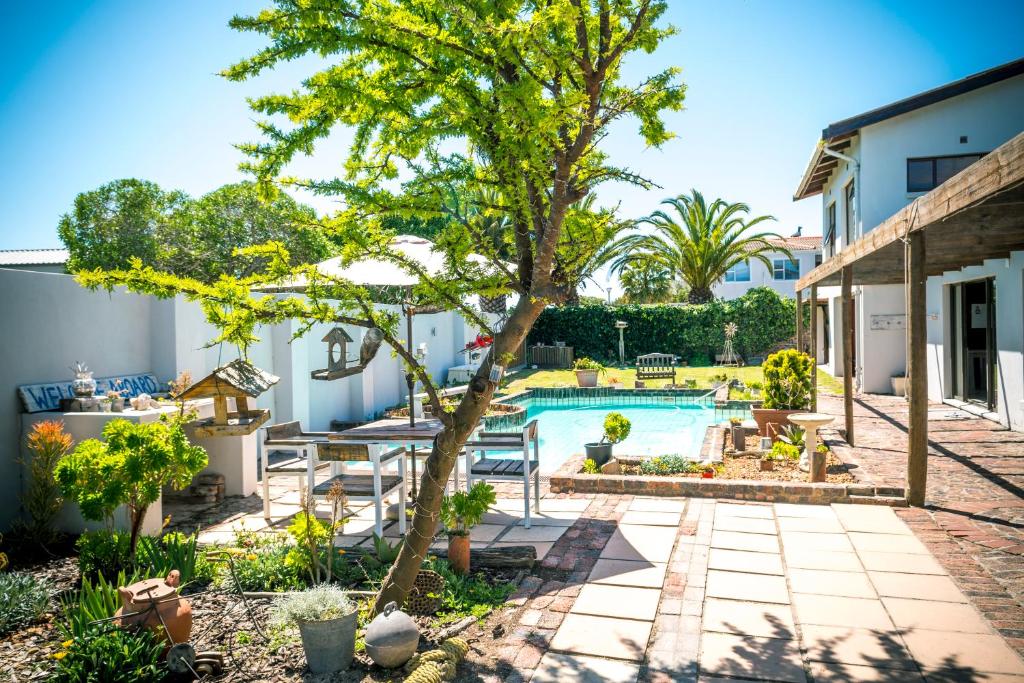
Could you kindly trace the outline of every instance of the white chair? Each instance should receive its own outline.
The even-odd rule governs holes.
[[[530,420],[521,431],[509,432],[480,432],[475,440],[467,442],[465,447],[467,490],[472,487],[474,480],[522,481],[524,489],[524,505],[525,509],[524,526],[530,529],[530,484],[532,479],[534,486],[535,512],[540,513],[539,440],[537,420]],[[514,458],[487,458],[488,451],[492,452],[522,451],[522,459]],[[533,447],[532,458],[530,451],[531,443]],[[479,452],[480,458],[474,459]]]
[[[324,440],[315,442],[311,459],[307,462],[311,494],[314,499],[326,499],[336,481],[341,483],[347,500],[357,502],[373,502],[375,506],[375,531],[378,536],[383,536],[384,502],[393,493],[399,493],[398,519],[399,531],[403,536],[406,532],[406,516],[403,505],[406,499],[406,447],[401,447],[385,452],[381,446],[374,444]],[[342,465],[352,462],[369,462],[373,473],[365,474],[341,472],[318,484],[314,482],[315,469],[320,465],[338,463]],[[392,465],[397,468],[397,474],[384,474],[383,469]]]
[[[259,441],[263,490],[263,510],[265,519],[270,520],[270,498],[269,487],[271,477],[285,476],[298,478],[299,501],[305,499],[305,487],[308,475],[308,465],[314,442],[320,440],[326,440],[328,432],[303,432],[299,420],[270,426],[262,429],[262,437]]]

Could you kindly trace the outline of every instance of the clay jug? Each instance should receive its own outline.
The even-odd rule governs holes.
[[[189,638],[192,626],[192,609],[188,600],[179,596],[177,590],[180,583],[180,572],[173,569],[165,579],[146,579],[118,589],[123,608],[118,609],[114,616],[128,615],[118,619],[114,622],[124,627],[141,625],[151,629],[164,638],[170,637],[171,644],[186,642]]]

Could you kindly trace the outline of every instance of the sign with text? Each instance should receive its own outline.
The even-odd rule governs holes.
[[[26,412],[31,413],[46,411],[54,411],[59,409],[61,398],[75,398],[71,380],[60,382],[18,386],[18,393]],[[97,378],[96,396],[102,396],[112,390],[120,390],[123,397],[132,398],[144,393],[153,394],[163,390],[155,376],[150,373],[104,378]]]

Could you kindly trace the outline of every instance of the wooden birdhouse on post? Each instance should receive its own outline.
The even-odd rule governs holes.
[[[335,327],[324,336],[322,340],[328,344],[327,368],[311,371],[310,375],[313,380],[327,381],[339,379],[361,373],[375,356],[383,340],[383,333],[375,328],[368,329],[364,335],[361,345],[358,363],[350,367],[347,355],[347,344],[354,341],[341,327]]]
[[[193,423],[194,433],[201,437],[226,436],[245,436],[252,433],[270,418],[270,410],[250,408],[248,400],[256,398],[278,382],[279,378],[256,367],[241,358],[216,369],[209,375],[186,389],[178,398],[184,400],[214,398],[214,416]],[[228,412],[228,398],[234,399],[235,411]]]

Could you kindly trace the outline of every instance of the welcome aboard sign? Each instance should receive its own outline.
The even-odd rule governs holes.
[[[75,397],[72,387],[72,381],[18,386],[18,393],[27,413],[47,411],[54,411],[59,409],[61,399]],[[140,374],[95,379],[97,384],[95,395],[102,396],[114,389],[120,390],[123,397],[132,398],[144,393],[151,394],[163,391],[154,374],[148,373]]]

